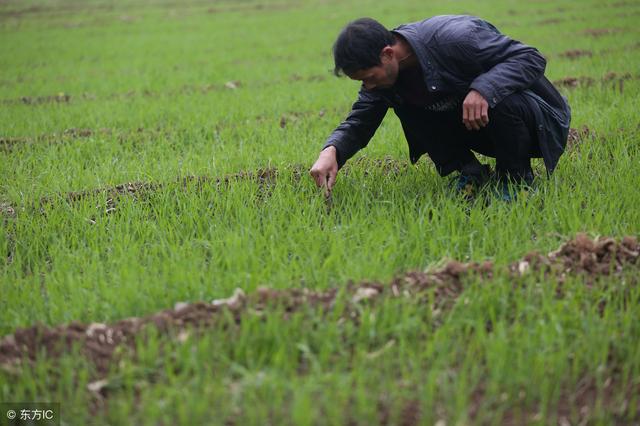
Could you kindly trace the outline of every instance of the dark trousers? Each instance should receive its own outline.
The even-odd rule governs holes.
[[[473,153],[473,151],[496,159],[496,171],[499,177],[508,177],[518,180],[529,180],[533,177],[530,158],[541,157],[538,141],[534,116],[522,94],[516,93],[509,96],[488,111],[489,123],[479,130],[467,130],[462,121],[462,106],[451,112],[423,112],[424,134],[429,135],[423,142],[423,149],[433,161],[439,173],[444,176],[454,171],[472,172],[479,169],[480,164]]]

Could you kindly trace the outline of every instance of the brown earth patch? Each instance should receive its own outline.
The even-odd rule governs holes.
[[[594,77],[581,76],[579,77],[567,77],[553,81],[553,84],[559,87],[570,88],[593,86],[597,81]],[[634,75],[630,73],[626,73],[608,72],[599,79],[602,84],[618,84],[621,88],[624,81],[640,78],[640,75]]]
[[[70,128],[57,132],[28,137],[14,137],[0,138],[0,149],[6,152],[10,152],[17,146],[41,143],[47,144],[62,143],[84,139],[96,136],[108,136],[115,135],[120,142],[130,140],[134,136],[142,136],[146,135],[153,136],[157,136],[161,134],[165,136],[169,136],[168,132],[159,128],[148,128],[146,129],[141,127],[136,129],[118,130],[107,128],[92,129],[88,128]]]
[[[578,274],[584,277],[585,284],[591,288],[598,277],[621,273],[626,266],[639,264],[640,246],[636,237],[626,236],[619,242],[612,238],[599,238],[593,241],[585,234],[580,233],[572,240],[564,244],[557,250],[552,252],[545,256],[537,252],[532,252],[524,256],[522,260],[509,266],[511,273],[515,275],[523,275],[531,271],[541,272],[546,276],[554,276],[559,285],[555,290],[558,297],[564,297],[564,290],[563,285],[568,276]],[[598,307],[602,315],[607,301],[602,301]]]
[[[421,414],[421,409],[420,405],[419,400],[411,400],[405,403],[400,413],[399,424],[401,426],[415,426],[420,424]]]
[[[328,77],[322,74],[312,75],[311,75],[304,77],[297,74],[292,74],[294,75],[290,76],[289,81],[294,82],[302,81],[311,82],[316,82],[325,81]]]
[[[0,215],[6,217],[15,217],[16,211],[15,213],[15,209],[10,203],[6,202],[0,202]]]
[[[549,19],[544,19],[540,21],[537,22],[538,25],[550,25],[564,22],[566,20],[559,18],[547,18]]]
[[[179,178],[171,183],[162,182],[129,182],[113,186],[82,191],[71,192],[54,196],[40,198],[40,206],[54,203],[58,200],[63,199],[70,203],[77,202],[91,196],[102,195],[107,196],[104,206],[105,215],[116,212],[119,198],[123,196],[143,197],[153,192],[161,190],[172,184],[177,184],[184,188],[188,186],[192,186],[198,189],[203,185],[214,185],[218,186],[231,184],[231,182],[244,180],[257,182],[259,189],[259,197],[263,198],[269,195],[277,179],[278,170],[274,168],[265,168],[250,172],[244,171],[219,177],[197,176],[188,176]],[[95,222],[93,218],[89,222]]]
[[[584,125],[579,128],[570,128],[568,136],[567,145],[568,149],[576,147],[582,143],[587,140],[591,140],[595,139],[596,135],[594,131],[590,129],[587,125]]]
[[[77,138],[91,137],[90,136],[94,135],[95,131],[91,129],[85,129],[87,128],[82,129],[78,128],[69,128],[71,129],[66,129],[63,133],[65,135]]]
[[[303,119],[317,114],[318,117],[323,117],[327,112],[323,109],[317,112],[313,111],[314,112],[296,112],[298,111],[285,113],[280,117],[279,126],[284,129],[287,125],[296,123]]]
[[[188,94],[207,94],[213,92],[230,91],[234,91],[244,86],[246,84],[238,80],[232,80],[218,84],[212,83],[193,85],[195,84],[185,85],[165,91],[156,91],[148,89],[132,90],[125,92],[98,96],[92,93],[81,93],[73,96],[65,93],[60,93],[55,95],[43,96],[24,96],[19,98],[1,99],[0,103],[8,105],[24,104],[29,105],[38,105],[54,103],[67,103],[78,100],[83,101],[106,100],[122,100],[140,97],[155,98],[153,97],[167,96],[171,97]],[[320,74],[302,77],[297,74],[293,75],[281,81],[274,81],[257,83],[254,87],[259,88],[268,87],[284,83],[296,81],[317,82],[326,80],[328,76]]]
[[[142,336],[148,326],[161,333],[182,341],[195,330],[213,325],[225,319],[225,315],[229,314],[235,322],[240,322],[244,314],[262,316],[277,308],[286,317],[302,309],[317,308],[326,312],[333,308],[339,290],[335,288],[323,291],[313,291],[306,289],[277,290],[266,288],[260,288],[249,296],[238,288],[230,298],[215,300],[211,302],[177,303],[175,307],[146,317],[125,319],[109,325],[97,323],[89,324],[74,323],[53,327],[39,325],[20,329],[0,341],[0,365],[10,368],[14,365],[35,360],[42,350],[49,358],[56,358],[77,346],[102,374],[106,373],[112,362],[120,357],[121,353],[133,351],[136,336]],[[433,314],[452,305],[451,298],[457,297],[462,291],[461,279],[470,273],[491,274],[491,264],[463,264],[452,262],[441,269],[430,273],[413,272],[397,278],[388,286],[376,282],[348,283],[345,288],[347,304],[343,313],[345,320],[358,321],[358,311],[355,306],[362,303],[373,303],[382,296],[409,298],[415,300],[416,296],[422,294],[427,301],[425,291],[433,291]]]
[[[56,358],[76,347],[95,365],[99,374],[105,374],[111,364],[125,353],[135,353],[135,337],[142,336],[149,326],[161,334],[182,342],[197,330],[219,324],[226,319],[241,323],[243,315],[263,316],[277,311],[286,317],[303,309],[320,309],[323,313],[332,310],[339,293],[345,298],[344,310],[340,313],[345,320],[358,322],[358,304],[375,302],[383,298],[403,298],[429,306],[436,324],[441,313],[449,310],[463,291],[465,278],[472,275],[484,280],[493,277],[494,267],[491,262],[477,263],[462,263],[451,261],[442,268],[428,272],[410,272],[397,277],[387,284],[376,282],[347,283],[345,287],[318,291],[306,289],[277,290],[263,287],[248,295],[238,288],[230,298],[215,300],[211,302],[177,303],[174,307],[146,317],[125,319],[112,324],[88,324],[74,323],[52,327],[40,325],[19,329],[0,340],[0,366],[10,369],[24,362],[33,362],[41,352],[51,358]],[[532,252],[508,268],[515,278],[531,271],[541,271],[562,278],[569,274],[585,274],[593,280],[598,276],[621,272],[626,266],[639,264],[640,246],[636,237],[624,237],[620,243],[609,237],[592,240],[582,233],[559,248],[545,256]]]
[[[615,81],[622,80],[629,80],[634,78],[634,76],[630,73],[626,73],[608,72],[603,76],[602,80],[605,82]]]
[[[546,277],[553,276],[558,284],[556,288],[556,296],[560,298],[565,296],[564,284],[569,276],[581,276],[588,288],[593,287],[597,279],[603,276],[622,273],[624,268],[630,266],[640,266],[640,245],[636,237],[626,236],[619,242],[612,238],[599,238],[595,240],[590,239],[586,234],[578,233],[575,238],[562,245],[558,250],[543,255],[538,252],[531,252],[525,255],[521,261],[510,264],[509,269],[513,276],[521,276],[532,272],[541,273]],[[598,305],[599,314],[603,314],[607,301],[601,300]]]
[[[575,88],[581,86],[590,86],[594,84],[595,80],[590,77],[586,77],[566,77],[553,81],[553,84],[556,86],[568,88]]]
[[[41,142],[48,142],[70,140],[85,138],[100,134],[111,134],[111,129],[98,129],[100,130],[89,129],[69,128],[59,133],[45,134],[33,137],[12,137],[0,138],[0,148],[9,152],[14,145]]]
[[[293,9],[299,5],[292,3],[275,3],[273,4],[259,4],[243,6],[213,7],[208,8],[206,12],[210,14],[216,14],[228,12],[236,12],[259,11],[284,11]]]
[[[29,141],[29,138],[17,137],[7,137],[3,138],[0,138],[0,147],[6,150],[12,146],[18,144],[25,143]]]
[[[572,50],[568,50],[559,54],[560,57],[562,57],[570,59],[576,59],[582,57],[591,57],[593,54],[593,52],[589,50],[579,49],[574,49]]]
[[[630,80],[635,77],[630,73],[619,74],[615,72],[608,72],[603,78],[603,83],[611,82],[615,91],[616,87],[620,94],[623,94],[624,90],[624,81]]]
[[[58,93],[60,94],[50,96],[28,97],[23,97],[18,100],[25,104],[31,105],[35,105],[47,103],[67,103],[71,100],[71,96],[67,94],[63,93]]]
[[[43,10],[43,8],[38,6],[33,6],[23,9],[16,9],[10,10],[0,11],[0,20],[3,20],[11,18],[20,18],[26,15],[37,13]]]
[[[615,33],[620,31],[619,29],[607,28],[590,28],[582,31],[581,34],[591,36],[596,38]]]
[[[272,188],[275,184],[281,171],[275,168],[262,168],[254,171],[243,171],[218,177],[202,176],[188,176],[179,178],[171,182],[129,182],[113,186],[80,191],[75,191],[43,197],[40,200],[40,205],[50,204],[62,199],[72,203],[96,195],[107,195],[107,209],[114,204],[119,196],[135,196],[160,190],[172,184],[177,183],[184,187],[191,185],[198,187],[205,184],[213,184],[218,186],[237,181],[255,181],[263,189]],[[354,166],[365,167],[364,175],[368,175],[374,170],[379,170],[385,174],[395,175],[408,168],[409,163],[389,157],[374,159],[363,156],[346,165],[342,171],[343,175],[348,175]],[[307,174],[307,167],[300,165],[287,166],[285,171],[292,174],[293,179],[296,183]]]

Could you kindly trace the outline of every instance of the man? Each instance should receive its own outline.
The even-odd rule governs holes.
[[[501,33],[491,24],[476,17],[447,15],[433,17],[424,21],[402,25],[390,31],[373,19],[363,18],[349,23],[340,33],[333,47],[336,75],[344,74],[362,83],[358,98],[348,116],[329,137],[310,173],[318,186],[326,186],[329,191],[333,188],[338,170],[359,150],[367,145],[389,108],[393,108],[400,120],[409,146],[410,161],[414,164],[424,152],[430,157],[440,175],[445,176],[455,171],[459,173],[455,188],[468,194],[484,185],[490,178],[489,167],[480,163],[472,151],[496,158],[496,174],[500,197],[511,200],[510,184],[531,184],[533,179],[530,158],[543,157],[548,174],[553,171],[566,144],[571,112],[568,104],[544,75],[546,60],[536,49],[509,38]]]

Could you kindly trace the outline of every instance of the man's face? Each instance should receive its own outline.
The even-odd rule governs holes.
[[[393,50],[389,47],[385,47],[382,52],[381,57],[381,64],[373,67],[347,74],[350,79],[361,81],[367,90],[387,89],[393,86],[397,80],[399,68]]]

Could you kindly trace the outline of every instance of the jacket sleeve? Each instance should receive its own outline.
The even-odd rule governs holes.
[[[382,121],[388,109],[388,104],[382,97],[375,93],[361,88],[358,97],[346,119],[337,127],[327,140],[323,149],[333,145],[337,151],[338,168],[341,168],[346,162],[350,158],[359,150],[363,148],[367,145]]]
[[[477,19],[470,35],[464,43],[469,52],[485,71],[472,81],[470,88],[479,92],[489,103],[490,107],[494,107],[506,97],[513,93],[527,89],[544,74],[546,63],[545,59],[538,50],[501,34],[496,28],[487,22]]]

